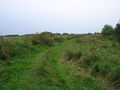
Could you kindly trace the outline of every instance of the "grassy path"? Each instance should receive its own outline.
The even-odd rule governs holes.
[[[0,77],[0,90],[19,90],[19,88],[25,86],[21,83],[21,79],[23,75],[25,77],[28,75],[24,75],[25,73],[26,72],[30,70],[31,70],[33,61],[36,56],[37,56],[38,52],[39,51],[40,53],[46,50],[47,49],[49,48],[47,47],[43,47],[45,46],[41,47],[38,49],[38,51],[33,51],[32,53],[28,53],[28,54],[22,57],[16,58],[12,58],[12,65],[10,66],[0,66],[0,72],[1,70]]]
[[[72,42],[70,41],[67,42],[65,42],[61,45],[56,46],[44,51],[44,52],[38,54],[35,59],[34,59],[30,70],[25,71],[21,77],[20,81],[18,82],[18,86],[19,90],[51,90],[55,89],[53,90],[59,90],[57,89],[62,90],[60,89],[70,90],[70,85],[69,87],[68,80],[67,82],[65,76],[66,72],[62,71],[65,69],[62,70],[62,67],[60,62],[59,61],[59,57],[60,59],[61,55],[66,47]]]
[[[53,47],[39,54],[36,57],[33,61],[32,65],[30,70],[24,72],[24,73],[21,77],[20,82],[19,80],[18,86],[19,90],[97,90],[104,90],[101,87],[100,83],[95,80],[91,76],[87,74],[81,69],[75,65],[72,65],[68,63],[63,56],[64,53],[66,49],[67,48],[74,43],[72,42],[74,41],[66,41],[60,45]]]

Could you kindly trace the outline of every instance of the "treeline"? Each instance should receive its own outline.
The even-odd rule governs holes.
[[[117,23],[115,28],[114,28],[110,25],[105,25],[102,30],[101,34],[105,37],[107,37],[112,40],[118,40],[116,41],[120,42],[120,23]]]
[[[0,35],[0,37],[11,37],[24,36],[32,36],[37,34],[38,33],[35,33],[31,34],[22,34],[24,35],[14,34],[4,35]],[[77,34],[71,33],[53,33],[51,34],[58,35],[75,35]]]
[[[32,36],[38,34],[38,33],[33,33],[33,34],[23,34],[23,35],[19,35],[20,34],[0,35],[0,37],[21,37],[21,36]],[[55,35],[84,35],[84,34],[80,34],[80,33],[76,34],[75,33],[51,33]],[[85,33],[85,34],[101,34],[99,32],[94,32],[94,33]],[[41,32],[42,33],[42,32]],[[40,34],[40,33],[39,33]]]

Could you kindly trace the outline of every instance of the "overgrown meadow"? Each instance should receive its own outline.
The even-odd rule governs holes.
[[[44,32],[31,35],[20,36],[14,37],[0,37],[0,89],[3,90],[119,90],[120,88],[120,48],[119,37],[115,34],[116,30],[118,31],[118,25],[113,31],[111,31],[110,27],[106,32],[106,25],[103,29],[102,34],[81,34],[83,35],[77,34],[54,34],[50,32]],[[110,34],[112,33],[110,32],[114,32],[114,34]]]

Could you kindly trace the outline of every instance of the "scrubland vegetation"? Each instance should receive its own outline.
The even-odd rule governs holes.
[[[119,90],[120,88],[120,37],[119,39],[120,31],[120,24],[117,24],[115,28],[113,28],[109,25],[105,25],[103,29],[101,34],[85,34],[81,35],[77,34],[54,34],[50,32],[45,32],[39,33],[32,35],[27,36],[5,37],[0,37],[0,89],[3,90]]]

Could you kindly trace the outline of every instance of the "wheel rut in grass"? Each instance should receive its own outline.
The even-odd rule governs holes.
[[[32,68],[26,72],[24,74],[22,84],[20,89],[25,90],[96,90],[96,89],[100,90],[104,90],[101,86],[101,84],[94,79],[89,73],[86,74],[83,69],[78,66],[74,64],[69,63],[69,61],[66,61],[63,55],[64,55],[66,48],[68,48],[74,42],[65,42],[59,46],[55,46],[50,48],[51,49],[46,50],[38,55],[34,60],[31,66]]]
[[[23,77],[21,81],[23,88],[21,89],[26,90],[57,90],[55,89],[60,90],[71,90],[67,80],[66,81],[65,75],[66,71],[65,73],[64,68],[62,71],[62,66],[59,59],[60,59],[61,56],[64,50],[69,44],[66,42],[61,45],[52,47],[50,49],[46,50],[43,52],[38,54],[36,58],[34,60],[32,65],[31,66],[32,68],[26,72],[25,72]]]

